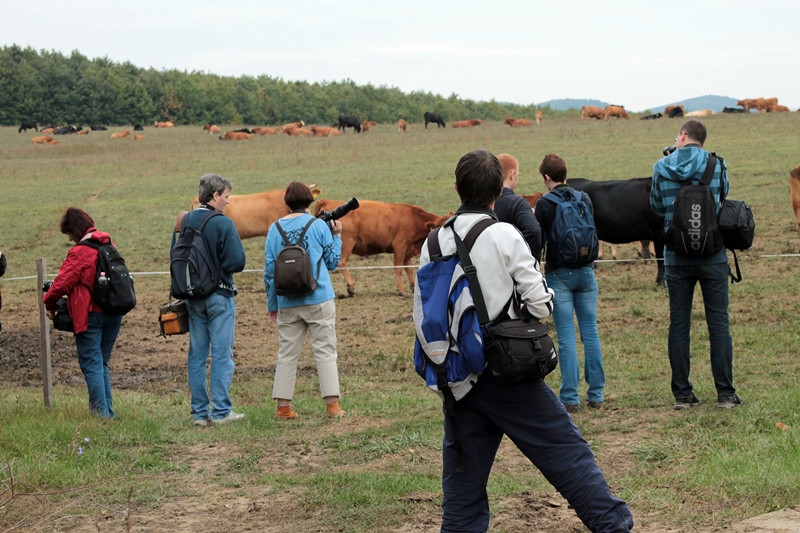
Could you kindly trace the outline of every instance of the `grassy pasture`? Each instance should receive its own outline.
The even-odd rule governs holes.
[[[178,531],[438,531],[441,422],[438,399],[424,389],[411,364],[411,299],[394,296],[394,275],[385,269],[356,270],[357,297],[337,301],[342,403],[349,417],[333,422],[323,418],[312,358],[304,353],[295,402],[301,417],[295,425],[275,422],[270,394],[277,335],[266,317],[261,271],[264,239],[247,240],[248,272],[238,275],[237,369],[231,396],[247,417],[241,424],[199,431],[191,426],[184,366],[188,339],[155,338],[157,309],[169,291],[166,275],[137,275],[140,304],[126,319],[111,365],[118,420],[108,425],[89,418],[85,390],[70,337],[54,332],[55,406],[45,409],[37,386],[39,345],[35,279],[35,259],[43,257],[54,274],[70,245],[56,227],[62,210],[71,204],[87,209],[123,252],[132,271],[146,273],[168,271],[168,243],[176,212],[187,208],[202,174],[215,171],[233,180],[235,195],[282,188],[294,178],[318,185],[326,198],[408,202],[442,215],[458,206],[452,172],[459,157],[475,147],[514,154],[521,162],[520,194],[545,191],[536,170],[543,155],[553,151],[566,159],[570,176],[601,180],[644,177],[680,128],[680,120],[586,122],[559,118],[537,127],[513,129],[497,122],[470,129],[436,129],[413,123],[405,136],[392,125],[379,125],[366,134],[320,139],[271,136],[226,143],[196,127],[144,131],[145,140],[109,139],[112,131],[60,137],[56,146],[31,145],[32,134],[0,127],[0,249],[10,258],[3,288],[0,389],[5,401],[0,404],[0,530],[71,531],[172,529]],[[672,412],[666,344],[668,315],[666,293],[654,286],[655,266],[635,260],[635,245],[621,246],[622,263],[599,263],[600,325],[607,377],[607,408],[574,415],[615,492],[630,503],[640,531],[701,530],[800,503],[800,404],[798,239],[788,193],[788,173],[798,162],[798,113],[708,116],[708,148],[726,159],[731,173],[731,197],[747,199],[757,216],[754,248],[739,257],[745,281],[730,288],[736,386],[747,405],[732,411],[717,411],[708,361],[707,334],[697,291],[693,327],[693,382],[704,405],[685,413]],[[503,443],[489,486],[493,507],[493,531],[582,531],[580,523],[544,479],[507,441]],[[352,258],[353,267],[388,267],[391,258]],[[344,280],[333,278],[339,292],[344,294]],[[558,371],[547,382],[557,388]]]

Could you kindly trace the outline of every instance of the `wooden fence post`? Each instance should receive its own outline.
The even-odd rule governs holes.
[[[47,280],[46,263],[44,258],[38,258],[36,262],[37,266],[37,289],[35,293],[38,301],[40,318],[40,338],[41,342],[40,365],[43,381],[44,404],[47,408],[52,407],[53,400],[50,334],[50,321],[47,316],[45,307],[42,300],[40,289]]]

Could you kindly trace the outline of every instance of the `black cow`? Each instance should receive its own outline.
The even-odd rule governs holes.
[[[641,117],[641,120],[649,120],[662,118],[663,114],[659,112],[657,113]]]
[[[233,132],[239,132],[251,134],[253,133],[251,129],[247,128],[240,128],[242,129],[233,130]]]
[[[440,127],[445,129],[446,124],[441,115],[437,113],[429,112],[425,112],[424,115],[425,127],[427,130],[428,123],[437,123],[437,129]]]
[[[22,120],[21,125],[18,130],[18,133],[21,133],[22,131],[26,131],[29,129],[34,129],[38,132],[39,130],[37,122],[33,120]]]
[[[107,126],[100,124],[92,124],[90,127],[92,131],[105,131],[108,129]]]
[[[657,275],[656,284],[664,286],[663,250],[664,246],[664,217],[658,215],[650,208],[650,192],[652,179],[647,177],[624,180],[596,181],[578,178],[568,178],[567,184],[577,190],[584,191],[588,194],[593,204],[595,221],[599,239],[612,244],[619,244],[647,240],[653,241],[657,260]]]
[[[354,133],[361,133],[361,124],[358,118],[354,116],[339,116],[338,121],[338,130],[345,131],[347,127],[351,127],[354,129]]]
[[[133,125],[133,130],[136,131],[144,131],[144,129],[142,125],[138,123],[137,123]]]
[[[77,127],[73,125],[64,126],[53,129],[53,134],[56,135],[72,134],[82,130],[82,127]]]
[[[676,107],[669,111],[668,119],[669,118],[678,118],[683,117],[683,111],[680,107]]]
[[[746,111],[742,108],[734,107],[726,107],[723,107],[722,113],[743,113]]]

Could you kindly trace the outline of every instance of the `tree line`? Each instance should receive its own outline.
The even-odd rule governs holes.
[[[349,80],[324,82],[287,81],[266,75],[231,77],[193,71],[143,69],[128,62],[116,63],[106,57],[89,59],[75,50],[68,57],[57,51],[38,50],[11,45],[0,48],[0,125],[19,125],[22,120],[35,120],[41,125],[107,125],[144,124],[168,120],[178,124],[224,124],[277,125],[300,120],[307,123],[334,124],[340,115],[352,115],[381,123],[394,123],[401,117],[410,122],[422,122],[425,111],[439,112],[448,121],[472,118],[487,120],[502,120],[508,117],[533,118],[537,106],[461,99],[455,93],[447,97],[419,91],[407,94],[394,87],[366,85],[360,86]],[[565,113],[539,107],[549,116]]]

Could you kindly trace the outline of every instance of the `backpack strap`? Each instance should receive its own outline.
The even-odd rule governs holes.
[[[716,167],[717,158],[716,154],[712,152],[709,155],[705,169],[702,177],[700,183],[706,186],[709,186],[713,177]]]
[[[316,218],[312,217],[304,227],[299,236],[296,242],[292,243],[280,225],[278,221],[275,222],[275,225],[281,236],[284,242],[288,245],[298,245],[302,242],[305,235],[310,226],[315,222]],[[321,255],[317,267],[317,278],[321,270],[322,262],[323,258]]]
[[[498,222],[490,217],[479,221],[472,227],[463,242],[450,223],[462,267],[469,282],[470,287],[472,291],[472,295],[479,321],[482,326],[488,326],[491,322],[488,316],[488,313],[482,291],[477,276],[477,271],[472,262],[470,256],[470,252],[473,245],[478,236],[489,226]]]
[[[582,199],[582,192],[567,186],[568,187],[554,188],[545,195],[540,198],[542,199],[546,199],[558,205],[568,200],[564,195],[567,194],[573,199],[578,200]]]

